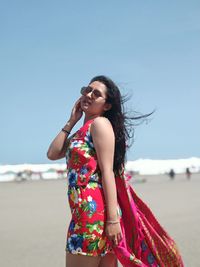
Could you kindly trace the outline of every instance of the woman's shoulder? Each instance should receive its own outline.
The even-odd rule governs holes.
[[[92,123],[92,127],[112,127],[111,122],[105,117],[98,117],[94,119]]]
[[[113,128],[111,123],[107,118],[103,117],[98,117],[94,119],[92,124],[91,125],[91,133],[96,133],[94,134],[100,133],[104,133],[103,135],[107,134],[111,132],[113,132]]]

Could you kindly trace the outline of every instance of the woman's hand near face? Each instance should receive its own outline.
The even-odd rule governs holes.
[[[66,153],[67,148],[66,143],[66,139],[68,136],[62,131],[59,132],[59,133],[54,139],[50,145],[48,150],[47,153],[47,157],[51,160],[56,160],[62,158],[64,158]],[[74,105],[74,106],[72,109],[70,118],[66,124],[63,128],[69,134],[74,126],[77,122],[81,118],[83,113],[81,109],[80,103],[80,99],[82,98],[79,98]]]
[[[78,121],[79,121],[83,114],[83,112],[81,108],[81,98],[79,98],[76,102],[73,108],[72,109],[70,119],[70,121],[74,122],[74,124]]]

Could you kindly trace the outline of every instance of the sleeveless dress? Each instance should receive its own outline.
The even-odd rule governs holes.
[[[120,175],[115,177],[117,193],[118,206],[118,213],[123,237],[118,246],[112,246],[111,242],[107,239],[105,232],[106,210],[105,202],[102,185],[101,174],[97,161],[97,155],[93,143],[90,131],[90,127],[93,120],[89,120],[70,138],[66,154],[68,189],[68,198],[72,216],[67,235],[66,251],[70,253],[91,256],[103,256],[109,252],[113,252],[124,267],[183,267],[182,258],[174,241],[159,223],[150,209],[137,195],[132,186],[127,182],[123,168]]]
[[[105,203],[100,172],[97,163],[97,157],[90,132],[90,127],[93,120],[88,120],[84,126],[79,129],[71,139],[69,143],[66,155],[68,188],[68,198],[71,211],[72,217],[68,230],[67,237],[66,251],[74,254],[78,254],[90,256],[103,256],[112,249],[109,244],[104,229],[106,219],[105,208]]]

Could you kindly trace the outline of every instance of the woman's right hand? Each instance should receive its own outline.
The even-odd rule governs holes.
[[[79,121],[83,114],[83,112],[81,108],[81,96],[76,102],[73,108],[72,109],[70,119],[71,122],[72,120],[75,124],[78,120]]]
[[[50,145],[50,146],[47,153],[47,157],[51,160],[56,160],[65,157],[66,151],[66,144],[65,146],[66,138],[66,134],[62,133],[64,132],[62,130],[54,139]],[[66,124],[63,128],[64,129],[68,132],[70,132],[76,123],[82,116],[83,112],[80,104],[81,98],[79,98],[74,105],[74,106],[72,109],[70,118]]]

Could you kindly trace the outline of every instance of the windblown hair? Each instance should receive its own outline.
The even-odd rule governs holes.
[[[134,132],[135,120],[144,119],[151,115],[154,112],[147,114],[138,116],[128,117],[124,109],[124,103],[129,99],[126,97],[122,97],[119,89],[117,85],[109,78],[103,75],[93,77],[90,83],[97,81],[102,83],[106,86],[107,90],[107,97],[106,102],[111,104],[112,107],[102,115],[107,118],[111,122],[115,136],[115,144],[114,161],[113,168],[115,175],[119,175],[125,163],[126,157],[126,151],[129,146],[133,144],[134,138]]]

